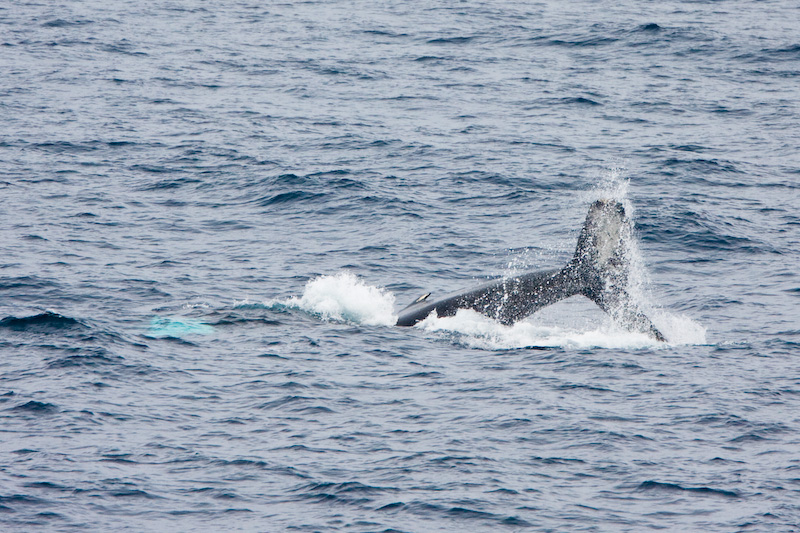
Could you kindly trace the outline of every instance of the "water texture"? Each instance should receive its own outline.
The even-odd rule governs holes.
[[[793,1],[405,2],[342,0],[276,3],[251,1],[35,2],[12,0],[0,4],[0,529],[4,531],[611,531],[800,532],[800,276],[800,67],[799,6]],[[499,275],[562,266],[570,257],[589,203],[600,195],[623,199],[637,226],[636,272],[648,313],[671,342],[664,344],[620,329],[584,298],[569,299],[508,328],[469,311],[402,329],[392,326],[398,310],[429,290],[441,295]]]

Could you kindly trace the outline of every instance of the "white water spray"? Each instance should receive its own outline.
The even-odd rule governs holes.
[[[284,301],[267,302],[267,306],[282,305],[298,309],[320,317],[324,320],[341,321],[367,325],[381,325],[390,326],[395,324],[397,319],[394,310],[394,295],[380,288],[368,285],[350,272],[340,272],[336,274],[320,276],[307,282],[303,294],[300,298],[292,297]]]
[[[654,303],[654,299],[647,288],[650,282],[649,273],[644,262],[639,243],[631,227],[626,231],[626,258],[629,268],[627,292],[631,295],[632,299],[651,320],[668,340],[671,345],[706,344],[706,328],[684,315],[677,315],[665,310]],[[588,202],[598,198],[612,199],[621,202],[630,221],[634,219],[635,209],[627,197],[630,181],[624,177],[624,169],[616,166],[602,176],[597,185],[585,197]]]

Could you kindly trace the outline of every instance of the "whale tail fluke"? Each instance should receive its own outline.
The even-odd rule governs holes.
[[[597,200],[592,204],[579,237],[575,254],[564,269],[528,273],[517,276],[495,279],[474,288],[447,294],[439,298],[430,298],[429,292],[399,312],[397,326],[412,326],[434,312],[440,317],[455,315],[458,309],[472,309],[508,325],[523,319],[539,309],[575,295],[582,295],[592,300],[622,326],[630,330],[643,332],[660,341],[666,340],[640,309],[630,291],[630,277],[632,229],[622,204],[614,200]]]
[[[617,200],[597,200],[591,205],[579,237],[575,255],[565,269],[572,273],[580,287],[579,293],[593,301],[616,321],[629,330],[638,331],[647,334],[660,341],[667,341],[664,337],[640,309],[630,291],[630,280],[632,232],[632,225],[625,212],[624,206]]]

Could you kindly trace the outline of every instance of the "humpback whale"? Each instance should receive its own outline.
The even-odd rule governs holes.
[[[632,225],[622,204],[615,200],[600,199],[591,204],[579,236],[575,253],[570,261],[563,268],[494,279],[476,287],[444,295],[439,298],[431,298],[431,293],[425,294],[400,311],[396,326],[412,326],[435,312],[438,317],[454,316],[458,309],[471,309],[497,320],[505,325],[510,325],[549,305],[572,296],[581,295],[593,301],[619,324],[629,330],[642,332],[659,341],[666,341],[663,335],[642,312],[629,292],[630,248]]]

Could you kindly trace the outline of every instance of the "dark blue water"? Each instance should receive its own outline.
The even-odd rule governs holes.
[[[12,0],[0,5],[0,525],[3,531],[629,531],[800,532],[800,215],[800,7],[793,1],[544,2],[254,2],[31,2]],[[637,223],[636,272],[645,308],[670,341],[667,345],[621,330],[585,299],[567,300],[510,328],[468,312],[405,329],[391,326],[396,311],[426,291],[454,291],[496,274],[561,266],[570,256],[589,202],[609,194],[624,201]]]

